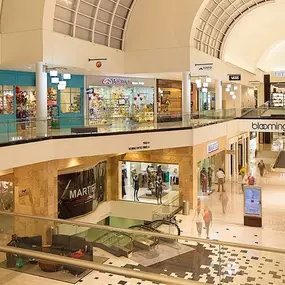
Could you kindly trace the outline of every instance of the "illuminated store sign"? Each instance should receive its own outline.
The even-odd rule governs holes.
[[[207,145],[207,153],[209,154],[214,152],[218,150],[219,148],[219,144],[218,142],[214,142]]]
[[[103,80],[103,84],[106,85],[135,85],[133,86],[137,85],[144,86],[145,84],[144,82],[138,81],[131,81],[130,79],[122,78],[106,78]]]
[[[229,77],[229,81],[241,81],[241,74],[230,74]]]
[[[285,130],[285,124],[279,123],[256,123],[252,122],[252,130],[259,131],[277,131],[284,132]]]
[[[281,71],[279,72],[275,72],[275,77],[285,77],[285,71]]]

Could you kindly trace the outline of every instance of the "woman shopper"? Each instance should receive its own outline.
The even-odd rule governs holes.
[[[135,200],[139,201],[138,197],[139,187],[139,179],[137,174],[136,173],[134,179],[133,177],[134,187],[134,201],[137,201]]]
[[[264,177],[262,176],[264,176],[265,168],[266,170],[265,165],[262,159],[258,164],[258,167],[260,172],[260,176]]]
[[[212,223],[212,213],[207,205],[206,207],[205,205],[203,219],[205,224],[206,232],[207,239],[209,239],[209,232],[210,226]]]
[[[196,226],[198,234],[198,235],[200,238],[202,233],[203,219],[203,214],[201,202],[202,201],[198,200],[197,208],[195,210],[193,220],[194,221],[196,222]]]

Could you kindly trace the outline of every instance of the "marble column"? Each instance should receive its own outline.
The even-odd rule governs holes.
[[[216,80],[215,89],[215,110],[222,110],[222,101],[223,97],[222,88],[222,81],[220,80]]]
[[[182,122],[185,127],[189,125],[191,112],[191,81],[190,72],[183,72],[182,85]]]

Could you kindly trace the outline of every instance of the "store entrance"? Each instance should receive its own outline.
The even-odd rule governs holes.
[[[208,195],[212,194],[215,190],[215,186],[213,186],[217,183],[217,179],[216,175],[217,171],[221,168],[224,172],[225,157],[225,153],[223,150],[222,152],[198,162],[197,166],[198,172],[198,177],[197,177],[199,193],[200,196]]]
[[[166,164],[137,162],[121,161],[119,165],[121,171],[120,175],[121,183],[120,182],[121,187],[119,196],[122,200],[139,202],[144,203],[161,204],[175,200],[179,195],[179,166],[176,164]]]

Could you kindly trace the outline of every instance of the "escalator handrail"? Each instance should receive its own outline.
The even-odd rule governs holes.
[[[181,234],[181,230],[180,228],[177,224],[170,221],[164,220],[157,220],[150,223],[151,228],[153,224],[158,223],[160,224],[156,227],[155,227],[156,229],[160,226],[164,224],[168,225],[172,225],[172,226],[176,227],[176,228],[178,232],[178,236],[182,235]]]

